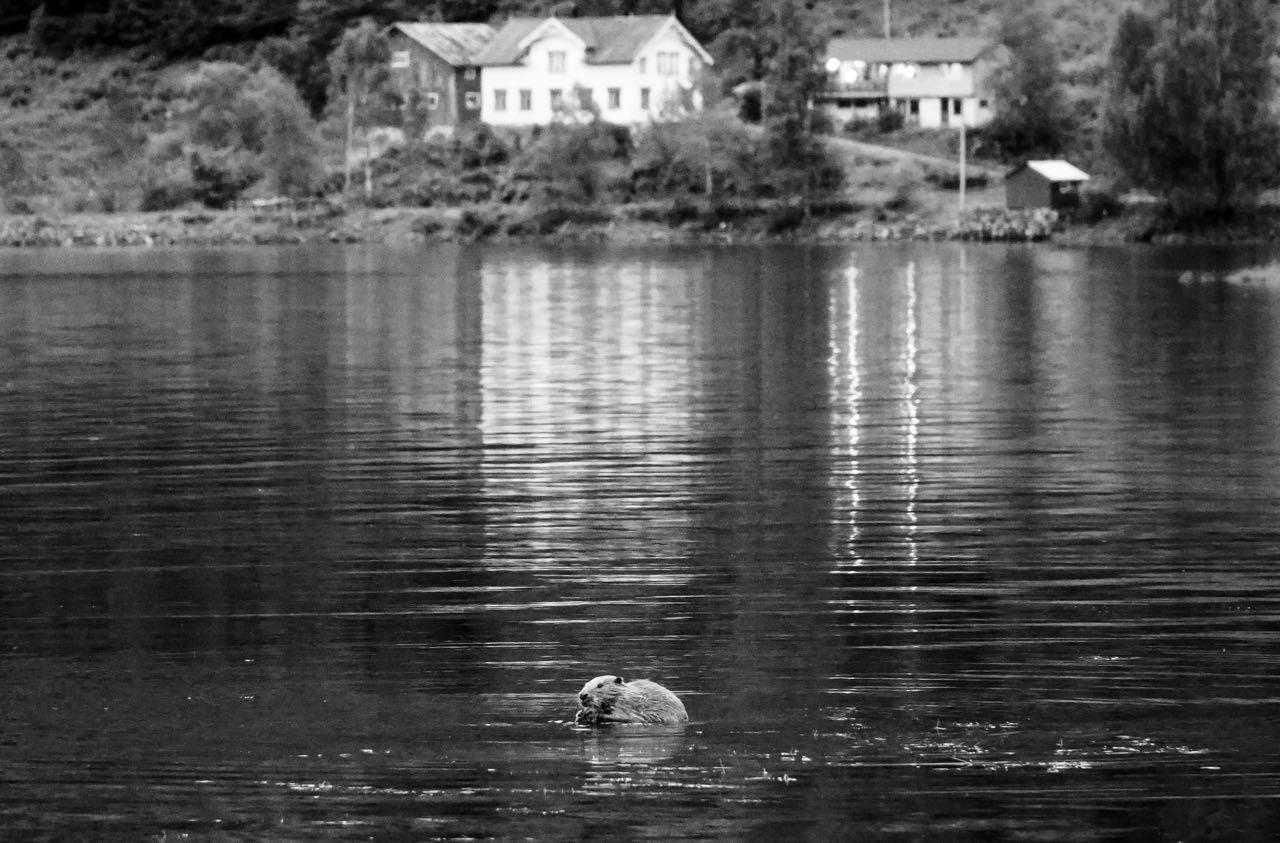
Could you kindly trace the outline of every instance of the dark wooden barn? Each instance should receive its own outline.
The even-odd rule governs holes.
[[[455,24],[403,22],[392,25],[387,33],[391,54],[391,73],[403,102],[417,113],[424,132],[450,131],[458,126],[479,121],[481,97],[480,69],[472,59],[493,38],[494,29],[486,24]]]

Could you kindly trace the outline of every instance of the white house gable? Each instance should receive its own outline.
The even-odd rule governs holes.
[[[633,17],[526,20],[509,22],[513,30],[497,36],[498,47],[482,58],[482,119],[492,125],[537,125],[559,120],[585,119],[593,114],[615,123],[642,123],[664,116],[700,110],[702,103],[698,86],[703,69],[712,59],[674,17],[639,16]]]

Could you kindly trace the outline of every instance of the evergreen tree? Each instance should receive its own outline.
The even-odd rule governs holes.
[[[1062,87],[1058,59],[1053,39],[1053,25],[1038,4],[1012,0],[1001,21],[997,40],[1009,50],[1009,60],[996,75],[994,82],[997,113],[985,131],[990,142],[1009,157],[1034,157],[1059,153],[1066,145],[1069,132],[1067,106]]]
[[[1174,214],[1182,219],[1223,215],[1250,202],[1260,190],[1276,183],[1280,129],[1273,103],[1275,88],[1272,64],[1276,43],[1275,23],[1267,0],[1204,0],[1198,3],[1170,0],[1160,20],[1134,12],[1125,13],[1118,26],[1109,64],[1110,81],[1104,131],[1107,142],[1121,168],[1135,183],[1165,195]]]
[[[826,84],[826,75],[818,64],[824,40],[807,11],[798,0],[781,0],[770,5],[768,35],[774,45],[764,82],[763,112],[769,157],[776,170],[784,193],[808,198],[814,188],[834,187],[836,169],[829,166],[825,150],[815,132],[814,98]]]

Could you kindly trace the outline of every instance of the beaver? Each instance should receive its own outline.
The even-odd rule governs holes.
[[[635,680],[628,682],[618,676],[602,675],[587,682],[578,694],[581,706],[575,717],[575,723],[590,725],[609,723],[676,724],[688,722],[686,709],[678,697],[663,686],[648,680]]]

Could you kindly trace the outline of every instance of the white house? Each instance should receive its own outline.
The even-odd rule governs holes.
[[[702,110],[700,85],[703,69],[713,63],[710,55],[674,16],[624,16],[532,19],[515,17],[502,26],[474,59],[481,69],[481,120],[495,127],[543,125],[558,120],[576,120],[594,114],[613,123],[636,124]]]
[[[826,67],[829,86],[817,100],[840,119],[874,119],[886,110],[899,110],[907,122],[927,129],[959,125],[961,120],[969,127],[984,125],[994,116],[990,78],[1009,56],[1006,47],[983,38],[836,38],[828,44]]]

